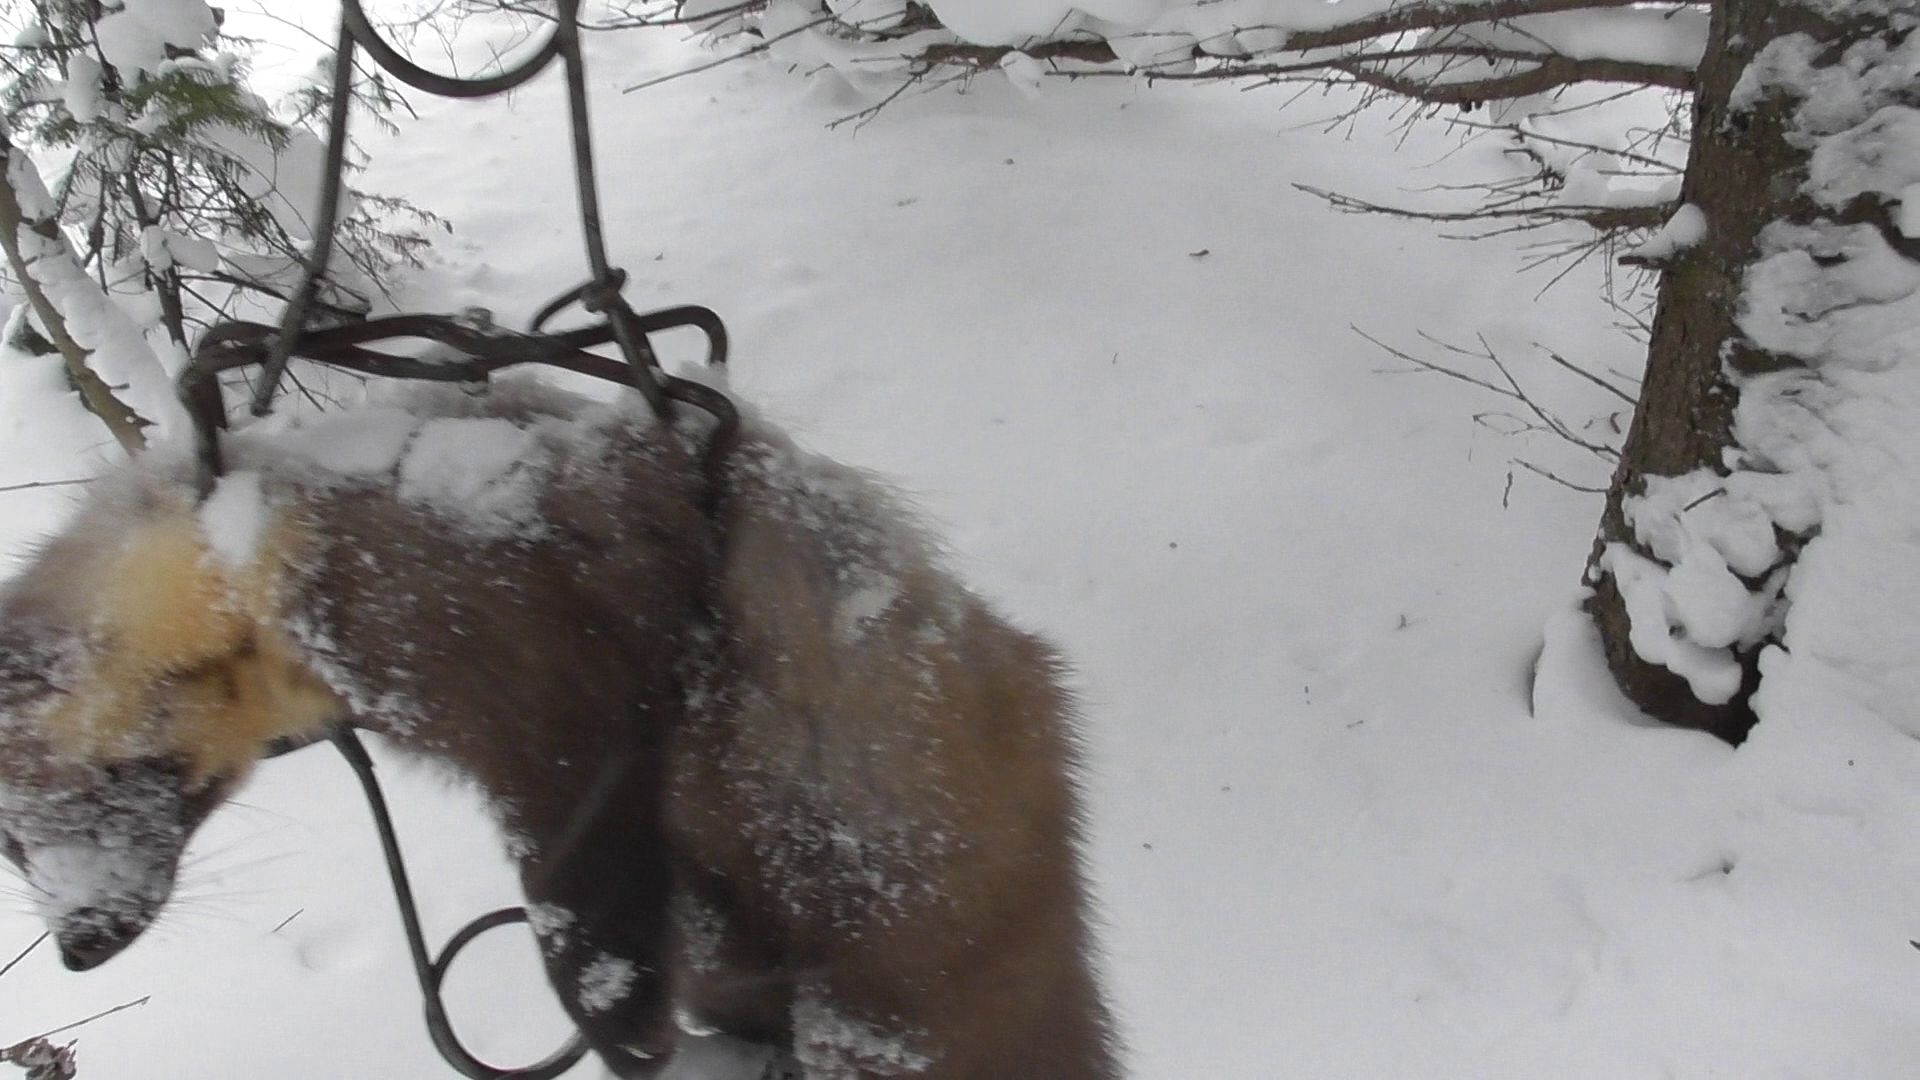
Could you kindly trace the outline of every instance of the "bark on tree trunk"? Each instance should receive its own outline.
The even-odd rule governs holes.
[[[1836,220],[1803,193],[1812,147],[1806,138],[1790,138],[1797,99],[1788,94],[1766,94],[1745,108],[1734,108],[1733,90],[1752,60],[1771,42],[1791,34],[1806,33],[1823,48],[1825,63],[1833,63],[1848,45],[1889,32],[1888,16],[1849,18],[1843,3],[1805,4],[1792,0],[1724,0],[1714,5],[1709,44],[1699,72],[1694,109],[1693,143],[1682,198],[1705,213],[1708,238],[1674,258],[1661,282],[1641,400],[1612,481],[1586,577],[1595,590],[1588,605],[1602,636],[1610,669],[1626,694],[1647,713],[1666,722],[1706,730],[1737,744],[1755,722],[1749,700],[1758,682],[1757,657],[1766,642],[1742,643],[1731,650],[1742,670],[1741,688],[1727,702],[1707,703],[1668,667],[1643,659],[1630,640],[1632,627],[1619,582],[1602,563],[1609,545],[1619,544],[1659,563],[1628,521],[1628,500],[1643,493],[1650,478],[1682,476],[1703,468],[1725,477],[1736,465],[1727,455],[1736,448],[1734,421],[1740,378],[1802,365],[1802,360],[1758,347],[1738,327],[1744,274],[1761,253],[1761,231],[1771,223]],[[1801,539],[1781,535],[1781,566],[1792,560]]]
[[[143,429],[148,423],[117,397],[112,389],[88,364],[90,351],[78,343],[69,331],[65,318],[34,276],[22,247],[21,233],[24,228],[66,249],[66,240],[55,222],[30,218],[24,212],[12,179],[16,149],[0,135],[0,246],[38,321],[64,359],[70,380],[87,408],[101,419],[120,446],[131,454],[145,447]]]

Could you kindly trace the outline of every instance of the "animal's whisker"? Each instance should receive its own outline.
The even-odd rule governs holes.
[[[5,893],[19,896],[24,899],[45,898],[50,898],[52,894],[43,886],[22,875],[16,875],[15,879],[22,888],[16,889],[10,887],[3,889]]]
[[[293,816],[252,802],[230,798],[220,809],[223,814],[231,809],[278,819],[280,826],[290,826],[299,824],[299,819]]]
[[[252,845],[275,833],[284,831],[284,826],[278,826],[269,829],[257,830],[216,848],[202,850],[192,849],[184,856],[180,864],[183,868],[208,864],[246,846]]]
[[[182,905],[170,903],[166,909],[170,919],[162,921],[176,923],[214,922],[234,926],[250,926],[252,921],[237,912],[220,910],[192,905]]]
[[[187,889],[175,891],[170,900],[186,903],[224,903],[239,906],[282,895],[287,891],[282,889],[257,889],[239,890],[217,889]]]
[[[217,867],[210,867],[200,863],[183,863],[181,867],[182,877],[189,876],[196,880],[207,880],[247,873],[291,858],[292,852],[279,852]]]

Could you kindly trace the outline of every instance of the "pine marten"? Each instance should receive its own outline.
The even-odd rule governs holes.
[[[1056,654],[958,583],[885,489],[861,474],[801,450],[769,424],[749,420],[717,473],[702,469],[703,434],[693,422],[663,423],[632,403],[604,404],[512,382],[477,397],[443,387],[226,441],[230,469],[209,498],[196,501],[185,456],[154,451],[93,485],[85,504],[0,596],[0,847],[32,886],[69,968],[106,962],[141,934],[166,904],[183,846],[274,742],[350,723],[454,769],[485,793],[516,862],[554,989],[593,1049],[619,1077],[656,1077],[691,1032],[716,1032],[777,1048],[784,1068],[809,1080],[1112,1080],[1119,1075],[1110,1022],[1095,980],[1078,851],[1074,715]]]

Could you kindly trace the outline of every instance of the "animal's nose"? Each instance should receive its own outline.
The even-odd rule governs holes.
[[[116,956],[136,939],[143,928],[140,923],[124,916],[94,908],[82,908],[70,914],[64,927],[55,934],[63,963],[70,971],[81,972],[95,968]]]

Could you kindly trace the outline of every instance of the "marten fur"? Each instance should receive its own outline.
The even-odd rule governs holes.
[[[203,505],[193,499],[183,463],[157,453],[98,483],[87,504],[0,598],[0,837],[29,880],[52,879],[46,913],[71,967],[102,963],[138,935],[164,904],[181,847],[275,738],[313,736],[346,721],[455,768],[483,789],[509,841],[554,988],[593,1048],[619,1077],[655,1077],[690,1033],[717,1032],[776,1048],[805,1080],[1113,1080],[1119,1073],[1093,971],[1078,853],[1073,715],[1055,654],[950,578],[928,542],[877,485],[750,421],[716,476],[701,468],[704,435],[690,422],[664,426],[630,405],[591,405],[528,386],[478,396],[416,390],[406,403],[228,442],[233,471]],[[474,447],[512,454],[491,467],[445,467]]]

